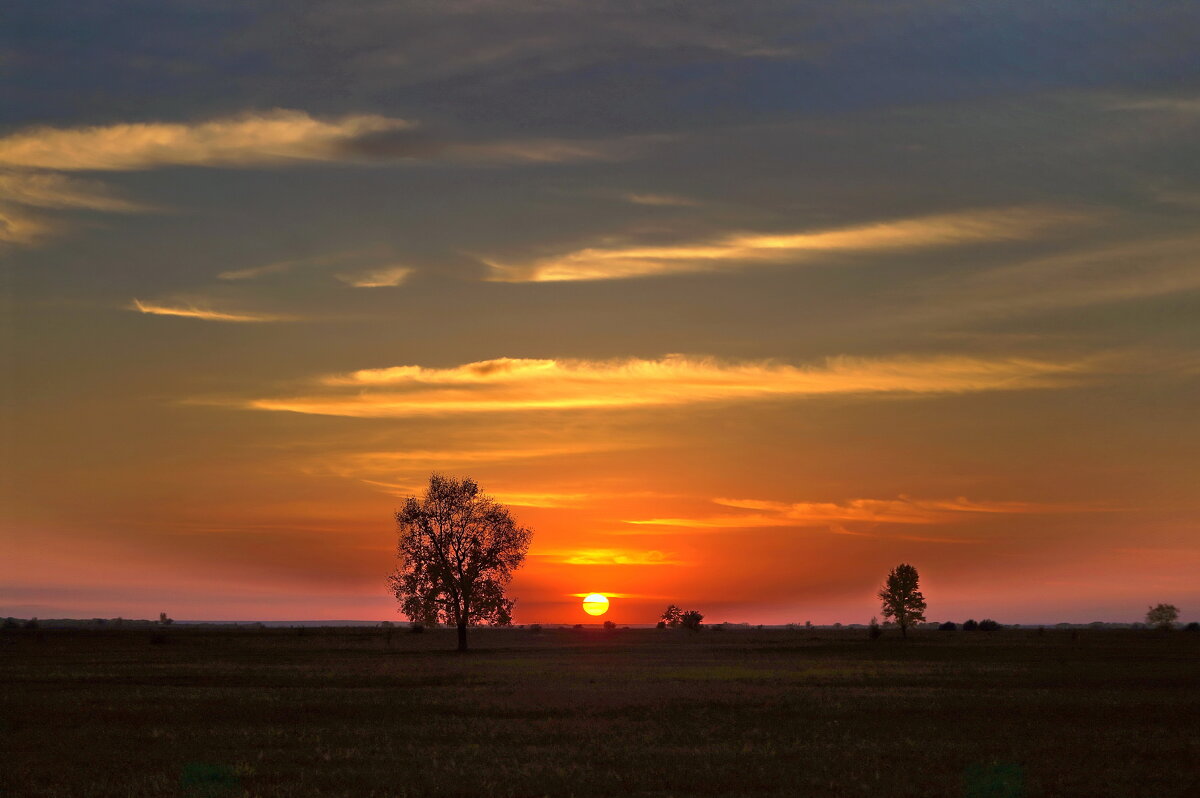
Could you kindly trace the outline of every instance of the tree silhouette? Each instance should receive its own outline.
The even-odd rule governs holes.
[[[680,623],[683,627],[694,631],[700,628],[704,615],[697,610],[690,610],[681,613],[680,619]]]
[[[1151,625],[1159,629],[1166,630],[1172,629],[1179,615],[1179,609],[1174,605],[1161,603],[1157,605],[1149,608],[1146,617],[1146,622]]]
[[[919,577],[916,568],[907,564],[900,564],[890,572],[883,588],[878,595],[882,603],[882,614],[885,619],[892,619],[900,627],[903,637],[907,637],[907,630],[909,626],[925,620],[926,601],[918,588]]]
[[[440,622],[457,626],[458,650],[467,651],[467,628],[474,624],[510,625],[513,602],[504,593],[514,571],[523,563],[533,532],[516,524],[507,508],[481,492],[476,482],[469,478],[458,480],[433,473],[423,498],[410,497],[395,515],[399,535],[398,554],[401,564],[389,578],[389,586],[401,605],[401,611],[415,623],[435,624]]]
[[[664,611],[661,617],[661,623],[668,626],[680,626],[683,611],[677,605],[671,604]]]

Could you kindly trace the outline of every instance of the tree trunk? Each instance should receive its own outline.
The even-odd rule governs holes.
[[[458,651],[467,651],[467,624],[461,622],[457,625]]]
[[[902,638],[905,639],[907,638],[907,624],[902,623],[900,626],[902,633]]]

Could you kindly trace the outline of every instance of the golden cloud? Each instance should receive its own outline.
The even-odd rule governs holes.
[[[392,287],[401,285],[414,271],[412,267],[396,266],[387,266],[353,274],[338,274],[338,279],[354,287],[364,288],[385,287]]]
[[[736,269],[751,265],[767,265],[795,262],[827,253],[885,251],[953,246],[971,243],[1028,239],[1049,227],[1083,221],[1088,217],[1077,212],[1039,207],[1021,207],[1004,209],[976,210],[889,221],[828,230],[780,233],[738,233],[712,239],[661,246],[590,247],[525,264],[511,265],[488,260],[494,282],[539,282],[618,279]]]
[[[65,129],[41,127],[24,130],[0,139],[0,166],[62,170],[133,170],[176,165],[236,165],[291,160],[331,160],[345,156],[344,143],[373,134],[410,128],[411,122],[377,115],[355,115],[327,121],[316,119],[301,111],[279,109],[268,112],[246,114],[196,123],[135,123]]]
[[[260,313],[238,313],[222,312],[189,304],[181,305],[168,305],[151,302],[145,302],[134,298],[129,308],[145,314],[182,317],[209,321],[246,323],[280,321],[290,320],[290,317]]]
[[[750,514],[695,517],[691,518],[658,518],[626,521],[625,523],[641,526],[679,527],[691,529],[730,529],[739,528],[837,525],[841,522],[860,522],[894,524],[941,524],[958,522],[975,515],[1020,514],[1047,514],[1102,511],[1106,509],[1090,505],[1005,501],[973,501],[963,497],[952,499],[918,499],[902,496],[895,499],[855,499],[844,502],[807,502],[791,503],[750,499],[715,498],[712,503],[727,507],[755,511]]]
[[[592,548],[550,552],[540,552],[534,555],[554,564],[567,565],[617,565],[640,566],[685,565],[674,553],[651,550],[646,551],[606,548]]]
[[[353,417],[392,417],[532,410],[642,407],[839,394],[933,394],[1057,387],[1077,383],[1096,370],[1090,362],[1059,362],[1021,358],[988,359],[959,356],[868,358],[836,357],[812,366],[795,366],[768,361],[730,362],[673,355],[656,360],[631,359],[603,361],[502,358],[443,369],[408,366],[364,370],[322,378],[323,390],[307,395],[247,400],[245,406],[255,409]]]

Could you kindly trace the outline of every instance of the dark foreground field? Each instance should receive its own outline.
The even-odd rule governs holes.
[[[868,641],[862,632],[587,630],[474,632],[474,653],[457,656],[451,633],[395,633],[389,643],[378,629],[227,631],[172,629],[165,643],[150,644],[150,632],[69,630],[7,633],[0,644],[2,796],[20,796],[537,796],[698,795],[863,796],[1200,796],[1200,634],[1128,631],[953,633],[924,632],[912,640]]]

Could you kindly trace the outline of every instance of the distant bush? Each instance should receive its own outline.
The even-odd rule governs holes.
[[[411,622],[409,628],[409,632],[414,634],[418,634],[426,632],[426,627],[423,623],[417,622]]]
[[[693,631],[697,630],[702,626],[703,614],[695,610],[690,610],[683,613],[680,619],[680,623],[683,627]]]
[[[1173,628],[1174,624],[1178,617],[1179,611],[1175,605],[1161,603],[1153,607],[1150,607],[1146,615],[1146,623],[1155,627],[1161,630],[1169,630]]]
[[[573,629],[580,630],[584,628],[583,624],[581,623],[576,623],[578,624],[574,624]]]
[[[160,612],[159,624],[163,626],[168,626],[173,623],[173,619],[169,618],[166,612]]]
[[[843,626],[840,622],[836,622],[832,625],[834,629],[839,629],[843,628]]]
[[[667,625],[665,621],[660,620],[656,625],[656,629],[661,629],[659,630],[665,629]]]
[[[868,635],[869,639],[874,640],[878,639],[882,635],[883,631],[878,622],[877,618],[873,616],[868,625]]]
[[[969,619],[963,623],[962,627],[963,631],[975,631],[978,629],[979,625],[974,619]]]
[[[1002,628],[999,623],[991,619],[984,619],[978,623],[978,630],[987,632],[996,631]]]
[[[609,620],[603,621],[603,629],[608,630],[616,630],[616,625],[614,621]]]
[[[1191,632],[1200,632],[1200,622],[1193,621],[1189,623],[1184,627],[1184,631]]]
[[[535,634],[540,634],[543,630],[542,625],[537,623],[529,625],[529,631]]]
[[[27,630],[36,630],[40,628],[37,617],[28,620],[23,623],[23,628]]]
[[[938,628],[941,631],[956,631],[958,627],[954,622],[947,621],[939,625]]]
[[[3,623],[3,629],[16,629],[20,627],[20,625],[15,618],[11,617],[7,617]]]

